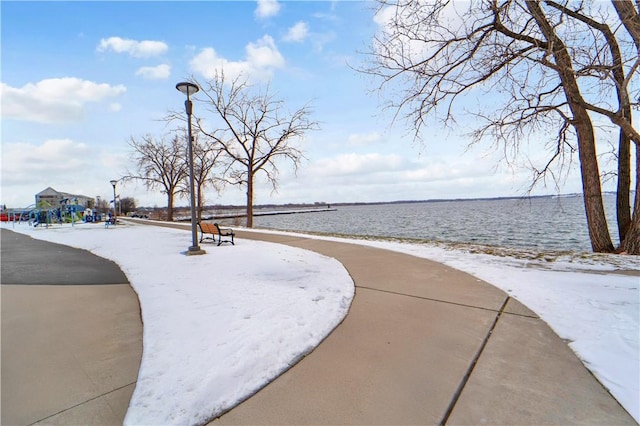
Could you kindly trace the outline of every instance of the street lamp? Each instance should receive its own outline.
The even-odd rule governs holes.
[[[117,220],[116,198],[116,185],[118,181],[116,180],[111,180],[110,182],[113,187],[113,195],[114,215],[114,221],[113,223],[115,224]]]
[[[199,247],[197,239],[197,224],[196,219],[195,196],[194,176],[193,155],[192,142],[193,144],[191,123],[192,107],[190,96],[198,92],[199,88],[197,85],[189,82],[181,82],[176,85],[176,89],[185,94],[187,98],[185,102],[185,108],[188,120],[188,156],[190,189],[191,226],[192,238],[192,246],[189,247],[186,253],[188,255],[192,255],[205,254],[206,252]]]

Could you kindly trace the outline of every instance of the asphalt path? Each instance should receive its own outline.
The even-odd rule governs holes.
[[[1,344],[1,425],[61,424],[94,425],[115,425],[122,424],[136,382],[142,351],[142,326],[138,299],[127,278],[115,263],[86,251],[44,241],[3,229],[1,233]]]
[[[28,285],[82,285],[115,284],[129,283],[128,279],[114,262],[97,256],[87,251],[31,238],[30,236],[1,229],[0,257],[2,262],[0,280],[1,284]]]

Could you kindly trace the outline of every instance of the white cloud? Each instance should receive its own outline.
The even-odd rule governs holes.
[[[364,146],[372,144],[379,142],[382,138],[379,132],[371,132],[366,134],[353,134],[349,135],[348,140],[348,145],[359,146]]]
[[[148,40],[140,41],[129,39],[125,39],[118,37],[109,37],[111,38],[101,40],[97,48],[97,50],[101,52],[111,50],[117,53],[127,53],[131,56],[145,58],[163,54],[168,50],[168,46],[165,42]]]
[[[396,13],[396,9],[392,6],[387,6],[379,9],[373,17],[373,21],[380,27],[385,27],[391,23]]]
[[[12,207],[25,207],[33,203],[35,194],[50,186],[57,190],[81,195],[106,197],[112,195],[112,187],[108,180],[122,176],[123,168],[130,160],[128,151],[122,152],[118,149],[114,150],[113,146],[97,146],[75,141],[69,138],[62,139],[50,139],[40,143],[10,142],[2,142],[2,193],[3,201]],[[128,189],[123,193],[127,196],[139,196]]]
[[[112,86],[105,83],[98,83],[71,77],[42,80],[34,84],[30,82],[21,88],[15,88],[1,82],[2,108],[2,117],[6,118],[46,123],[79,121],[82,117],[84,108],[87,103],[94,102],[99,102],[107,98],[115,97],[125,92],[126,88],[122,85]]]
[[[298,172],[297,177],[282,175],[281,184],[277,194],[271,194],[266,186],[257,192],[261,202],[291,202],[291,200],[303,202],[322,201],[326,202],[381,201],[443,198],[465,198],[481,196],[497,196],[503,194],[522,193],[522,182],[526,182],[528,178],[526,173],[515,174],[506,170],[495,170],[473,156],[459,157],[415,158],[396,154],[370,153],[362,154],[350,153],[315,160]]]
[[[324,51],[324,46],[335,41],[337,39],[337,35],[334,31],[329,31],[329,32],[313,34],[311,39],[314,46],[315,51],[320,52]],[[338,55],[341,59],[337,62],[340,66],[344,66],[344,55]]]
[[[257,0],[257,7],[254,13],[257,18],[261,19],[265,19],[274,16],[278,14],[281,6],[277,0]]]
[[[249,43],[246,48],[248,62],[257,68],[266,68],[268,67],[279,68],[283,67],[285,62],[283,57],[278,50],[272,37],[267,35],[266,35],[254,43]]]
[[[169,78],[170,74],[170,66],[167,64],[163,64],[153,67],[142,67],[137,70],[136,75],[139,75],[146,79],[156,80],[161,79],[165,79]]]
[[[231,61],[225,58],[218,56],[214,48],[205,48],[191,60],[190,65],[193,71],[197,72],[209,79],[213,78],[217,72],[224,71],[225,75],[230,78],[234,78],[242,74],[249,78],[268,79],[272,74],[274,69],[283,68],[285,64],[284,58],[278,49],[272,37],[267,34],[260,39],[247,45],[245,49],[246,53],[245,59],[240,61]]]
[[[316,12],[311,15],[312,16],[317,19],[332,22],[338,22],[340,19],[338,15],[334,13],[335,11],[335,3],[332,3],[331,8],[331,13],[320,12]]]
[[[333,158],[320,159],[311,165],[311,170],[314,175],[331,177],[363,174],[370,175],[375,173],[399,170],[407,162],[400,156],[395,154],[387,155],[376,153],[357,154],[355,153],[345,153]]]
[[[419,168],[412,170],[406,170],[401,173],[401,178],[407,181],[420,182],[435,181],[471,178],[471,179],[477,175],[482,175],[487,173],[486,168],[479,170],[466,163],[456,162],[452,163],[436,162],[437,163],[426,164]]]
[[[485,163],[479,161],[475,158],[446,158],[442,157],[425,159],[408,158],[397,154],[365,153],[366,154],[349,153],[338,155],[334,157],[320,159],[312,163],[304,174],[311,178],[326,181],[339,181],[345,183],[347,178],[349,182],[367,184],[382,183],[396,185],[411,183],[462,182],[468,181],[473,183],[476,178],[493,175],[497,170],[487,167]],[[501,174],[508,171],[501,170]]]
[[[300,21],[293,26],[289,28],[288,33],[284,36],[283,40],[290,42],[301,42],[305,40],[309,33],[309,28],[307,23]]]
[[[437,40],[441,38],[441,28],[446,28],[447,37],[451,36],[466,37],[466,20],[470,17],[465,15],[478,6],[473,2],[464,2],[447,2],[439,14],[439,23],[442,27],[438,29],[434,26],[420,25],[420,37],[410,37],[404,34],[400,34],[396,29],[396,25],[401,27],[409,25],[415,21],[414,13],[416,9],[412,7],[400,8],[393,6],[386,6],[379,9],[373,17],[373,21],[378,27],[379,35],[386,49],[399,52],[417,62],[432,54],[437,47],[437,44],[424,42],[425,39]],[[429,10],[439,4],[438,2],[426,2],[425,8]],[[387,33],[384,37],[381,33]]]
[[[46,141],[39,145],[24,143],[3,143],[2,152],[3,186],[15,184],[41,183],[44,190],[52,175],[62,177],[66,175],[73,176],[82,176],[83,172],[89,172],[94,165],[91,151],[86,144],[74,142],[69,139],[55,139]]]

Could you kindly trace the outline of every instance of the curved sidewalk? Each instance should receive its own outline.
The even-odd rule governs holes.
[[[1,296],[1,425],[57,424],[64,425],[113,425],[122,424],[136,381],[142,353],[142,325],[138,300],[126,277],[116,264],[86,251],[31,238],[2,228]]]
[[[349,314],[327,339],[291,369],[241,404],[211,424],[485,424],[637,424],[631,417],[589,372],[566,344],[535,314],[500,290],[470,275],[431,261],[395,252],[359,245],[294,236],[237,231],[238,243],[244,238],[275,242],[312,250],[337,259],[346,267],[355,282],[356,292]],[[207,254],[216,256],[213,246]]]

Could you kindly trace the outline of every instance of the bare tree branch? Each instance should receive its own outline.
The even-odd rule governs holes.
[[[294,144],[303,138],[307,132],[318,128],[318,123],[310,119],[311,109],[307,104],[291,113],[285,112],[285,102],[276,98],[270,94],[268,86],[261,90],[250,85],[241,76],[227,82],[223,73],[219,73],[212,79],[201,84],[194,80],[202,89],[198,101],[206,110],[208,120],[196,120],[198,132],[214,141],[218,149],[224,154],[220,159],[223,166],[222,181],[235,185],[247,186],[247,226],[251,227],[253,223],[254,178],[260,173],[271,183],[273,190],[277,190],[279,175],[279,164],[283,161],[290,162],[296,172],[305,154]]]
[[[167,196],[168,208],[168,220],[172,222],[173,218],[174,195],[178,193],[180,184],[188,175],[184,152],[184,145],[176,135],[169,140],[163,137],[156,141],[150,134],[140,138],[131,137],[129,143],[132,150],[132,157],[136,164],[136,172],[129,172],[123,179],[128,180],[137,180],[143,182],[148,189],[158,189]]]
[[[602,195],[592,116],[602,115],[619,128],[622,135],[638,145],[639,135],[631,121],[630,108],[638,107],[638,80],[639,58],[635,36],[638,12],[628,0],[615,4],[622,23],[613,29],[609,26],[611,11],[594,2],[503,0],[485,0],[478,2],[426,2],[418,0],[378,0],[381,29],[375,36],[368,56],[370,63],[358,70],[379,80],[378,92],[390,94],[384,107],[394,110],[393,122],[402,116],[417,141],[430,132],[427,127],[430,119],[437,118],[443,125],[455,128],[463,115],[470,114],[480,122],[470,134],[473,145],[487,139],[502,149],[506,163],[514,164],[521,155],[520,143],[542,140],[548,157],[538,165],[529,159],[529,166],[533,173],[532,185],[544,181],[547,174],[558,184],[570,169],[574,156],[579,155],[589,228],[595,251],[612,251],[601,199]],[[618,175],[624,175],[631,167],[620,158]],[[476,111],[469,110],[469,98],[479,100]],[[619,189],[622,198],[629,193],[622,185]],[[492,106],[482,102],[484,97],[493,101]],[[622,153],[625,143],[621,135],[620,148]]]

